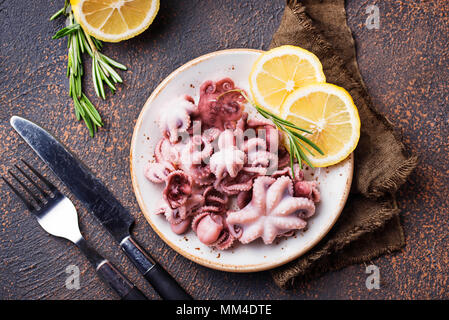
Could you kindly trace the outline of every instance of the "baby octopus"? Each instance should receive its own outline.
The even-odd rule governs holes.
[[[265,244],[271,244],[277,236],[281,236],[293,230],[297,230],[305,228],[307,224],[306,219],[310,218],[315,212],[315,206],[313,201],[306,198],[298,197],[293,197],[293,183],[289,177],[283,176],[276,179],[266,176],[261,176],[254,181],[252,199],[250,203],[240,210],[228,213],[226,221],[229,226],[229,230],[234,237],[238,238],[241,243],[245,244],[253,241],[260,237],[262,238]]]
[[[210,161],[211,171],[214,173],[217,180],[222,180],[227,172],[230,177],[235,178],[240,170],[242,169],[245,163],[245,158],[246,156],[244,152],[236,147],[234,133],[230,130],[224,130],[220,135],[218,139],[218,146],[220,150],[211,156]]]
[[[223,93],[236,89],[234,82],[228,77],[217,82],[207,81],[202,84],[200,88],[200,99],[198,105],[198,112],[203,126],[210,127],[214,127],[222,130],[235,127],[235,122],[239,120],[242,116],[243,110],[242,104],[245,100],[239,92],[233,92],[223,95]]]
[[[162,112],[159,117],[158,121],[159,127],[163,134],[169,139],[172,144],[178,141],[179,135],[181,133],[185,133],[191,124],[191,120],[190,115],[196,112],[197,108],[192,97],[186,95],[186,96],[176,99],[172,103],[168,108],[170,108],[170,112]]]

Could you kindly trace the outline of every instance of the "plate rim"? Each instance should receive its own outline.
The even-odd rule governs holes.
[[[292,261],[303,255],[314,247],[328,234],[339,218],[347,200],[352,183],[354,170],[354,156],[352,152],[345,161],[350,161],[349,169],[350,173],[349,178],[346,183],[342,198],[339,204],[338,211],[333,221],[320,234],[316,239],[293,255],[280,262],[273,262],[254,265],[238,266],[214,262],[188,253],[165,237],[151,221],[150,214],[147,210],[142,197],[141,191],[134,174],[133,161],[133,151],[135,147],[137,139],[137,134],[140,129],[143,122],[143,115],[149,107],[150,103],[167,85],[176,75],[189,68],[205,60],[217,55],[239,52],[253,52],[260,53],[264,50],[239,48],[234,49],[225,49],[212,52],[202,55],[187,62],[176,69],[167,76],[153,91],[145,102],[140,112],[135,124],[131,141],[129,158],[130,164],[130,171],[133,190],[140,209],[146,220],[157,235],[171,248],[176,252],[188,259],[203,266],[213,269],[222,271],[238,273],[259,272],[275,268]]]

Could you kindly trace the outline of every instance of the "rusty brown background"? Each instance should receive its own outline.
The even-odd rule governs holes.
[[[63,19],[49,22],[48,17],[62,6],[63,1],[0,1],[0,174],[4,174],[21,156],[39,168],[44,168],[42,163],[10,127],[9,117],[20,114],[50,130],[97,174],[137,219],[133,234],[196,299],[307,299],[448,298],[449,255],[447,245],[449,238],[448,82],[449,76],[448,38],[449,30],[449,2],[445,0],[425,1],[401,1],[347,0],[348,22],[355,35],[361,72],[377,107],[396,127],[408,149],[419,156],[420,162],[409,182],[400,191],[398,199],[407,242],[404,250],[372,261],[380,268],[381,286],[379,290],[368,291],[365,285],[365,265],[356,265],[323,276],[291,291],[280,290],[273,282],[269,273],[235,274],[211,270],[193,263],[174,252],[157,237],[140,213],[131,187],[128,156],[133,127],[143,104],[157,84],[176,68],[199,55],[225,48],[267,48],[282,15],[285,0],[264,1],[256,0],[161,0],[161,8],[153,25],[143,35],[119,44],[106,44],[103,52],[130,67],[128,71],[120,73],[125,80],[114,96],[108,94],[106,102],[96,98],[89,78],[85,81],[88,94],[97,105],[106,125],[94,138],[90,138],[83,124],[75,121],[72,104],[67,95],[68,83],[65,74],[67,61],[65,40],[51,40],[51,36],[63,25]],[[46,234],[2,182],[0,208],[0,299],[116,299],[115,294],[99,280],[85,258],[71,243]],[[121,268],[151,299],[159,298],[119,250],[118,246],[76,199],[70,196],[79,210],[81,230],[100,252]],[[81,289],[76,291],[65,289],[66,267],[72,264],[79,266],[81,273]],[[380,30],[366,29],[366,7],[376,3],[380,9]],[[90,77],[90,63],[84,67]],[[57,180],[45,170],[53,182]]]

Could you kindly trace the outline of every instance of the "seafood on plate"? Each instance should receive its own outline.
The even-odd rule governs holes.
[[[245,110],[246,100],[230,78],[225,78],[218,81],[206,81],[200,86],[198,102],[191,96],[184,95],[171,100],[163,107],[158,119],[158,125],[163,136],[154,149],[154,161],[147,164],[144,175],[150,182],[163,185],[162,200],[155,214],[163,215],[175,233],[180,234],[193,230],[201,242],[208,246],[221,250],[229,249],[234,243],[246,244],[260,239],[267,245],[272,243],[276,238],[292,236],[295,232],[306,228],[308,219],[314,215],[316,203],[320,201],[320,194],[316,182],[304,180],[304,175],[298,164],[294,164],[293,175],[288,152],[281,143],[282,136],[273,123],[268,120],[250,116]]]

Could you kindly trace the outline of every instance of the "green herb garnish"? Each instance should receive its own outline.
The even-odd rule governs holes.
[[[83,92],[82,85],[82,77],[84,73],[83,69],[82,54],[86,51],[92,59],[92,79],[97,96],[105,100],[104,82],[109,88],[113,94],[116,90],[115,84],[122,83],[122,79],[114,68],[126,70],[126,67],[110,58],[100,52],[103,46],[102,42],[88,35],[75,20],[68,0],[66,0],[64,7],[54,14],[49,20],[53,20],[61,16],[67,17],[67,26],[56,32],[52,39],[57,39],[68,36],[68,55],[67,76],[69,79],[69,96],[73,99],[75,112],[77,120],[83,119],[92,138],[97,131],[98,127],[102,127],[103,123],[100,115],[95,107]]]

